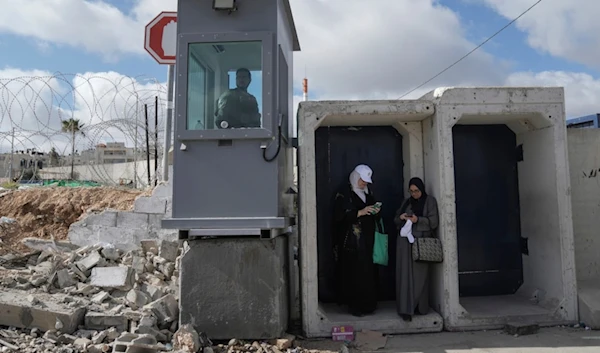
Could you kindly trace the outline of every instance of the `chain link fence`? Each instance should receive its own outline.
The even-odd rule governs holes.
[[[155,183],[162,178],[160,165],[164,152],[164,132],[166,117],[166,84],[146,76],[130,77],[110,72],[101,75],[93,74],[65,74],[59,73],[49,76],[28,76],[9,78],[0,78],[0,181],[26,184],[31,183],[51,183],[67,181],[92,182],[108,185],[124,185],[136,188],[142,188]]]

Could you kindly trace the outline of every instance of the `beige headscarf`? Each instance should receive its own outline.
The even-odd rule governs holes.
[[[357,195],[363,202],[366,202],[366,196],[369,192],[368,188],[366,185],[364,189],[362,189],[358,187],[358,183],[360,179],[361,178],[359,173],[355,170],[350,174],[349,180],[353,190]]]

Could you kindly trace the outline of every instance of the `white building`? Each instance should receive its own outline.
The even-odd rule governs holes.
[[[80,163],[76,164],[108,164],[132,162],[135,160],[134,148],[126,147],[124,143],[120,142],[111,142],[104,144],[102,143],[97,145],[96,148],[87,150],[81,153]]]

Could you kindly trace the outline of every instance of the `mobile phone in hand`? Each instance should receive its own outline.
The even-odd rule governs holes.
[[[407,211],[409,212],[406,212],[407,217],[412,217],[414,215],[412,211]]]
[[[379,209],[380,207],[381,209],[382,203],[382,202],[377,202],[372,206]]]

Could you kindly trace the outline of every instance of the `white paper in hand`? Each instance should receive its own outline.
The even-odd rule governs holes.
[[[413,224],[411,220],[407,220],[404,226],[401,228],[400,233],[401,236],[407,238],[410,244],[414,243],[415,239],[413,235],[412,234],[412,224]]]

